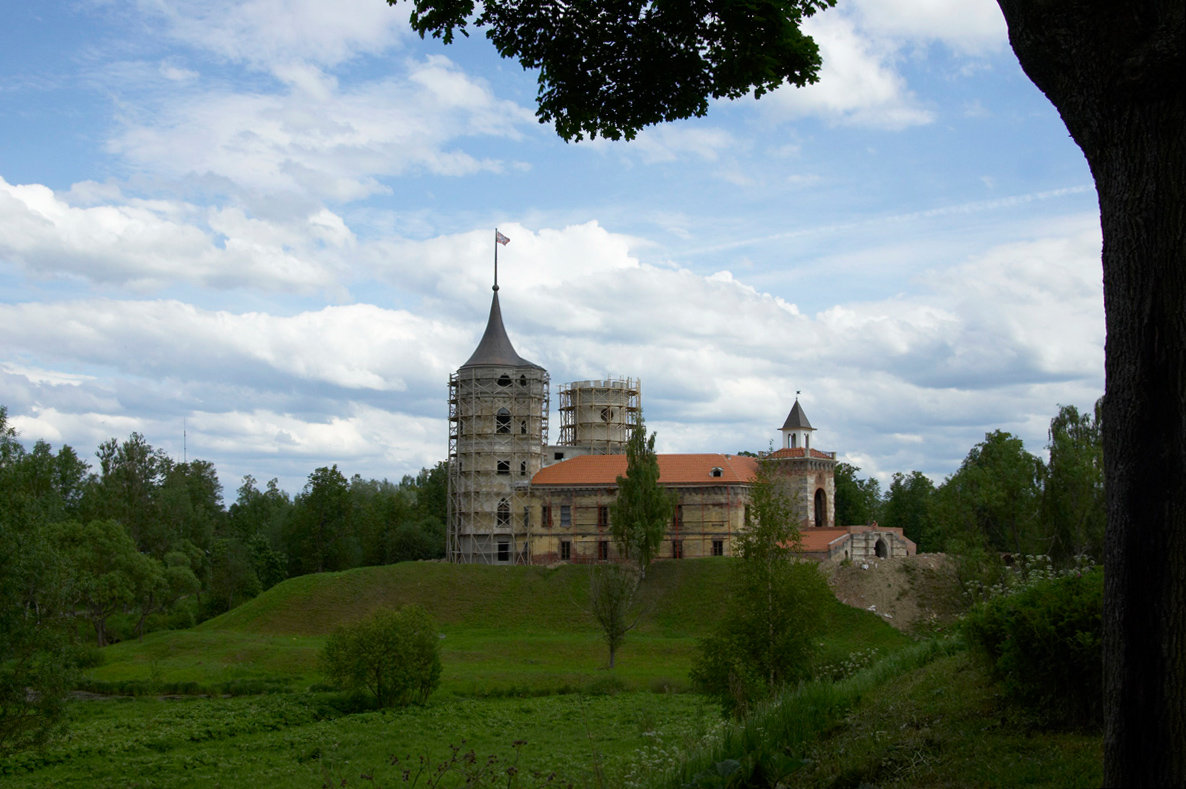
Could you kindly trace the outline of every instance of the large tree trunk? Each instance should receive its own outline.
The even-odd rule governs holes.
[[[1186,90],[1186,4],[1179,0],[998,0],[1009,27],[1011,44],[1027,74],[1058,109],[1071,134],[1084,151],[1096,183],[1101,211],[1107,344],[1103,432],[1108,509],[1104,626],[1105,786],[1186,786]]]

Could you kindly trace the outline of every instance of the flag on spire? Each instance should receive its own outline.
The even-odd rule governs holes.
[[[499,231],[500,230],[496,229],[495,239],[497,244],[501,244],[504,245],[508,244],[510,239]]]

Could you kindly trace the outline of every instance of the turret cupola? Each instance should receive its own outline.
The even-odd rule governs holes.
[[[780,431],[783,437],[782,448],[786,449],[801,448],[805,450],[810,450],[810,436],[814,431],[796,397],[794,404]]]

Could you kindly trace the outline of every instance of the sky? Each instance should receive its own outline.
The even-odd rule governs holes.
[[[661,452],[731,452],[768,449],[797,396],[816,431],[812,442],[887,485],[893,473],[919,470],[941,483],[988,431],[1009,430],[1040,456],[1059,404],[1089,409],[1103,392],[1104,333],[1098,205],[1088,166],[1052,106],[1019,69],[995,0],[846,0],[806,21],[825,61],[817,85],[711,104],[708,116],[646,129],[633,141],[564,142],[535,118],[536,74],[500,57],[480,33],[448,47],[410,32],[407,6],[366,0],[58,0],[13,5],[0,32],[0,401],[23,441],[70,445],[91,461],[100,442],[137,432],[174,458],[213,462],[230,504],[245,474],[297,493],[315,468],[336,464],[346,476],[395,480],[446,458],[448,377],[478,345],[490,306],[495,227],[511,240],[499,253],[499,296],[507,331],[520,355],[548,369],[553,384],[606,376],[639,378],[645,417]],[[552,443],[560,431],[553,392]]]

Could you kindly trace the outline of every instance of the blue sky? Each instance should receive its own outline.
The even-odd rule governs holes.
[[[216,463],[229,501],[245,473],[297,492],[314,467],[336,463],[348,475],[394,479],[445,457],[447,378],[477,345],[489,306],[493,228],[512,238],[500,255],[500,294],[508,331],[520,354],[548,368],[554,383],[609,375],[641,378],[645,413],[662,451],[733,451],[768,447],[799,391],[819,445],[881,479],[917,468],[940,482],[990,429],[1014,431],[1037,454],[1059,403],[1088,408],[1103,391],[1103,321],[1097,202],[1087,166],[1052,107],[1018,69],[994,0],[846,0],[808,22],[826,61],[817,86],[713,105],[707,117],[646,130],[634,141],[565,143],[534,118],[535,75],[499,57],[481,35],[448,48],[410,33],[406,9],[375,0],[140,0],[81,0],[14,6],[0,35],[0,402],[24,439],[69,443],[88,456],[102,440],[138,432],[174,456],[200,457]]]

